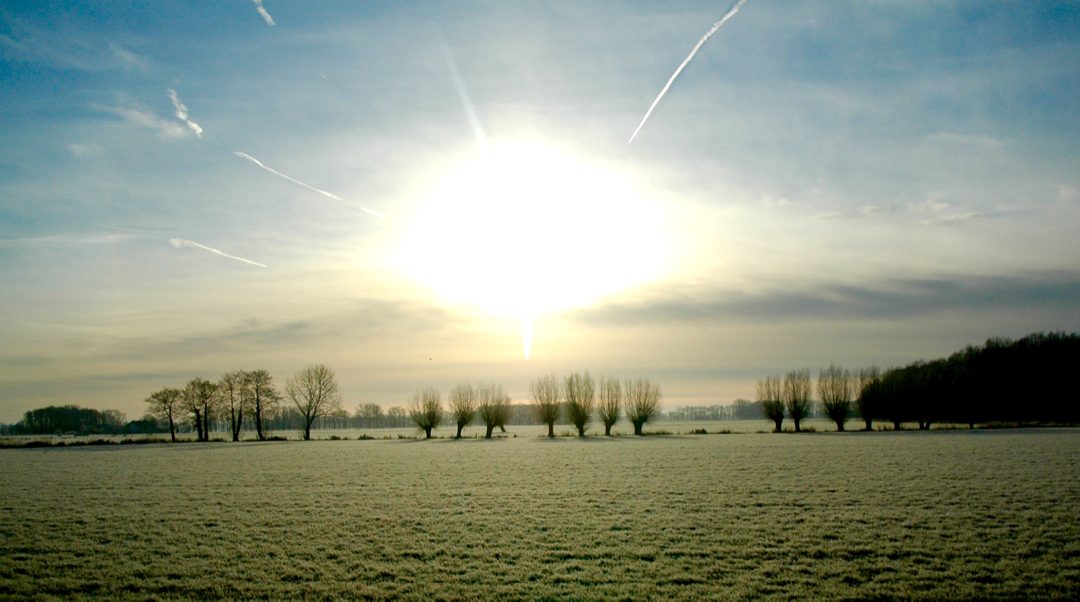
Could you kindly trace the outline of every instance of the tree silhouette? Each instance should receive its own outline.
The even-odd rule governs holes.
[[[757,386],[757,399],[760,403],[762,412],[766,418],[774,422],[774,432],[781,432],[785,413],[783,397],[782,380],[778,377],[770,376],[758,381]]]
[[[626,380],[623,390],[625,401],[625,414],[634,427],[634,434],[638,436],[644,435],[643,428],[645,424],[659,415],[662,396],[659,385],[651,382],[648,378],[641,377]]]
[[[796,432],[801,432],[801,421],[809,415],[812,408],[810,369],[803,369],[789,372],[785,375],[783,383],[783,397],[785,407],[794,424]]]
[[[439,392],[435,389],[429,387],[414,394],[409,409],[409,415],[419,429],[424,431],[426,439],[431,439],[431,430],[440,424],[443,411]]]
[[[330,415],[341,410],[341,402],[339,390],[333,370],[322,364],[314,364],[302,369],[286,383],[286,392],[303,418],[303,440],[310,440],[311,425],[317,418]]]
[[[564,390],[568,417],[577,430],[580,437],[584,437],[589,422],[594,409],[594,381],[587,371],[583,374],[575,372],[565,378]]]
[[[818,393],[824,413],[835,422],[838,431],[844,431],[844,424],[851,409],[852,385],[852,379],[849,371],[835,365],[831,365],[819,371],[818,386]]]
[[[145,401],[150,404],[150,412],[153,416],[167,420],[169,427],[171,442],[176,442],[176,430],[175,421],[177,414],[181,409],[183,394],[180,389],[173,387],[164,387],[150,395]]]
[[[623,399],[622,385],[618,379],[605,377],[600,379],[599,386],[599,400],[597,406],[597,412],[604,426],[605,432],[605,436],[610,436],[612,426],[619,420]]]
[[[530,382],[530,391],[537,418],[548,427],[548,438],[554,438],[554,423],[559,418],[561,391],[561,384],[559,378],[552,373]]]
[[[475,387],[469,382],[465,382],[457,385],[451,389],[448,399],[450,412],[456,423],[457,430],[455,438],[460,439],[462,436],[462,430],[466,426],[474,419],[477,409],[477,392]]]

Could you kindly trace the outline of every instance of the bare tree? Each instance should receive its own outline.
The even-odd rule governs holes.
[[[272,377],[269,372],[262,369],[247,372],[251,405],[254,416],[258,441],[265,440],[264,419],[268,419],[274,412],[281,400],[281,396],[274,386]]]
[[[400,406],[394,406],[387,409],[386,414],[387,419],[392,427],[402,427],[406,426],[410,418],[407,410]]]
[[[492,435],[494,428],[498,427],[504,430],[511,413],[511,399],[503,390],[501,385],[493,384],[479,385],[476,391],[478,403],[477,412],[486,427],[485,438],[490,439]]]
[[[425,434],[425,438],[430,439],[432,429],[438,426],[441,422],[443,413],[440,395],[436,389],[430,387],[415,393],[409,407],[409,416]]]
[[[166,419],[169,425],[171,441],[176,442],[176,432],[175,421],[177,413],[181,410],[182,405],[183,393],[180,389],[172,387],[165,387],[153,393],[145,401],[150,404],[150,413],[156,417]]]
[[[560,409],[561,387],[560,379],[553,373],[534,380],[530,384],[530,391],[536,414],[540,421],[547,425],[549,438],[554,438],[554,423],[558,419]]]
[[[659,415],[662,396],[659,385],[651,382],[648,378],[640,377],[632,380],[626,380],[624,388],[626,411],[627,417],[634,426],[634,434],[639,436],[643,435],[643,426]]]
[[[242,426],[245,411],[250,403],[251,394],[248,373],[241,370],[230,372],[224,374],[218,384],[219,391],[223,408],[227,414],[232,440],[238,443]]]
[[[382,408],[378,404],[370,403],[366,403],[359,406],[355,412],[354,417],[358,426],[366,428],[376,428],[383,425],[384,414]]]
[[[611,427],[619,420],[622,404],[622,385],[618,379],[605,377],[600,379],[597,412],[605,428],[605,436],[610,436]]]
[[[195,378],[186,385],[183,391],[183,401],[185,409],[193,414],[199,441],[209,441],[209,432],[210,422],[218,406],[218,392],[217,385],[207,380],[200,378]]]
[[[812,408],[812,389],[810,373],[809,369],[789,371],[785,376],[783,384],[783,398],[788,414],[794,423],[796,432],[801,432],[801,421],[808,416]]]
[[[856,398],[855,403],[857,411],[864,422],[866,431],[872,431],[872,424],[876,408],[881,379],[879,368],[875,366],[859,369],[857,376],[857,382],[854,393]]]
[[[851,408],[853,386],[851,372],[837,365],[831,365],[819,371],[818,386],[818,395],[825,413],[836,423],[838,431],[844,431],[844,425]]]
[[[321,364],[314,364],[301,369],[294,377],[289,379],[286,384],[286,393],[295,405],[302,417],[304,427],[303,436],[304,440],[310,440],[311,425],[317,418],[334,414],[341,410],[341,401],[339,389],[333,369]]]
[[[594,381],[587,371],[583,374],[575,372],[565,378],[564,390],[568,417],[577,430],[580,437],[584,437],[589,422],[594,409]]]
[[[476,417],[477,407],[477,389],[468,381],[457,385],[451,389],[448,400],[450,412],[456,423],[457,429],[455,438],[460,439],[462,435],[462,430]]]
[[[762,413],[770,420],[774,421],[774,432],[781,432],[785,414],[781,378],[774,376],[770,376],[758,381],[757,386],[757,400],[761,403]]]

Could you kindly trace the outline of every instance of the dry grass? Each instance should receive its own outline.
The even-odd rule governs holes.
[[[1080,430],[1056,430],[775,435],[404,441],[397,440],[120,446],[0,450],[0,597],[253,598],[648,598],[1080,598]]]

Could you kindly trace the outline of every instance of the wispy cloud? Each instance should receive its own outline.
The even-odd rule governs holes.
[[[111,106],[96,104],[90,106],[99,111],[115,115],[132,124],[156,130],[160,138],[171,139],[183,138],[187,135],[187,131],[175,122],[163,118],[148,109],[136,106]]]
[[[69,143],[67,146],[68,151],[75,157],[84,158],[89,158],[97,156],[103,152],[103,149],[100,145],[94,144]]]
[[[151,67],[151,61],[94,31],[82,31],[65,24],[59,30],[45,29],[5,12],[0,12],[0,25],[6,25],[7,33],[0,33],[0,54],[15,60],[47,64],[58,68],[88,71],[122,70],[135,71],[148,71]]]
[[[272,26],[276,25],[275,21],[263,5],[263,0],[252,0],[252,2],[255,6],[257,11],[266,23],[267,25]]]
[[[195,122],[189,119],[187,106],[180,99],[175,89],[169,88],[167,92],[175,110],[176,117],[182,121],[194,132],[197,137],[201,138],[203,130],[201,126]]]
[[[199,249],[230,259],[245,263],[251,265],[267,269],[267,265],[248,259],[230,254],[215,248],[204,245],[194,241],[184,239],[172,238],[169,242],[175,248],[180,248],[187,247]]]
[[[668,91],[678,76],[691,61],[707,40],[714,34],[731,18],[740,10],[747,0],[737,0],[727,12],[717,21],[710,28],[699,40],[691,50],[689,54],[677,68],[650,106],[641,121],[628,140],[628,144],[632,143],[658,104]]]
[[[264,164],[257,159],[241,151],[233,151],[233,155],[250,162],[262,169],[268,172],[304,188],[317,193],[326,197],[341,202],[345,201],[339,196],[330,192],[317,188],[276,170]],[[358,206],[359,210],[377,217],[382,217],[382,214],[373,210]]]

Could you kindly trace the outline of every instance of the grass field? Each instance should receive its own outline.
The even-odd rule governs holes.
[[[542,439],[533,436],[492,440],[380,440],[120,446],[0,450],[0,597],[251,598],[403,597],[449,599],[502,598],[668,599],[817,598],[1080,598],[1080,430],[772,434]]]

